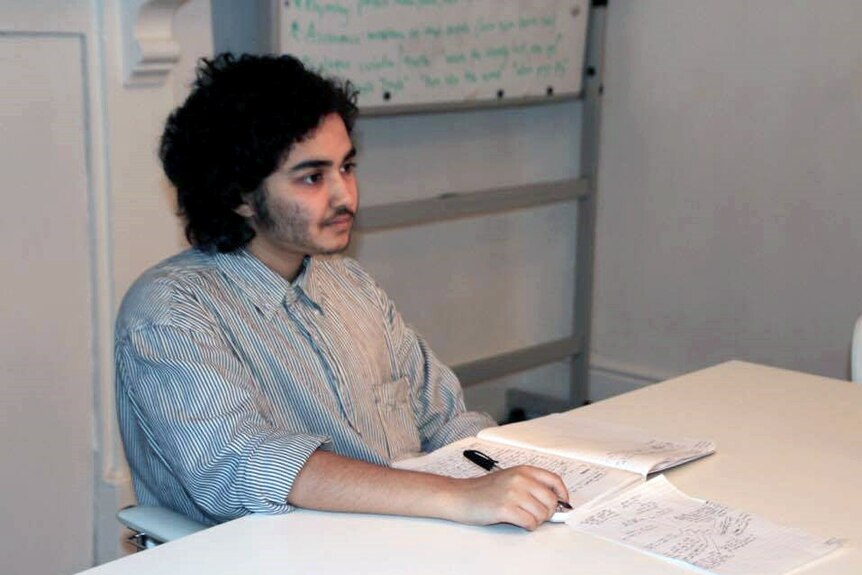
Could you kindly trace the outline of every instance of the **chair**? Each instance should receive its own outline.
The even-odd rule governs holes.
[[[856,322],[851,345],[851,380],[858,383],[862,383],[862,316],[860,316]]]
[[[207,528],[207,527],[167,508],[155,506],[130,506],[119,511],[117,517],[123,525],[135,533],[127,538],[130,543],[139,549],[147,549]]]

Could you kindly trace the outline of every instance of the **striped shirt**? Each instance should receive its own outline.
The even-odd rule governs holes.
[[[298,473],[309,456],[319,448],[382,465],[401,458],[430,451],[495,423],[486,415],[465,411],[461,388],[454,374],[437,360],[424,341],[402,319],[387,296],[354,260],[336,256],[307,258],[295,282],[286,281],[245,250],[212,254],[192,249],[166,260],[144,274],[126,293],[117,321],[115,351],[119,424],[139,504],[165,506],[209,525],[250,513],[281,513],[292,509],[285,500]]]

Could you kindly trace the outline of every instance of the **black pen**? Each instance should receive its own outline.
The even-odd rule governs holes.
[[[473,463],[489,472],[495,469],[502,469],[498,464],[498,462],[481,451],[477,450],[469,449],[463,452],[464,457]]]
[[[464,457],[473,463],[489,472],[502,469],[499,465],[499,462],[481,451],[472,449],[468,449],[463,452]],[[568,510],[573,510],[570,504],[559,499],[557,502],[558,507]]]

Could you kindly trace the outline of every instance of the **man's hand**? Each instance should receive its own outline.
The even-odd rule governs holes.
[[[479,525],[509,523],[533,531],[553,515],[559,501],[568,502],[567,488],[556,474],[535,467],[519,466],[468,479],[457,479],[424,473],[387,468],[323,451],[315,451],[300,471],[287,499],[290,504],[300,507],[333,511],[358,512],[441,518],[468,524]]]
[[[558,501],[568,502],[568,492],[560,477],[546,470],[529,466],[518,466],[471,479],[461,480],[467,485],[459,491],[458,497],[461,515],[454,517],[456,521],[464,523],[482,525],[497,523],[509,523],[532,531],[551,517],[557,509]]]

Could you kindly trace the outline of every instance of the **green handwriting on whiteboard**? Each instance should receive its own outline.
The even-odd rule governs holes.
[[[391,69],[396,67],[396,63],[387,54],[367,62],[360,62],[359,69],[362,72],[383,70],[386,69]]]
[[[296,9],[306,11],[312,13],[319,18],[331,16],[336,16],[342,20],[346,25],[349,21],[352,10],[348,2],[337,2],[318,0],[297,0],[294,2]]]
[[[305,30],[304,35],[300,34],[306,43],[316,44],[345,44],[356,45],[360,44],[360,36],[356,34],[349,34],[342,31],[334,31],[327,29],[319,29],[315,22],[310,22]]]
[[[282,46],[285,51],[301,54],[304,61],[324,72],[349,78],[361,92],[360,98],[373,97],[375,102],[386,100],[390,103],[412,100],[514,97],[530,94],[566,94],[580,89],[586,9],[586,0],[293,0],[282,3]]]

